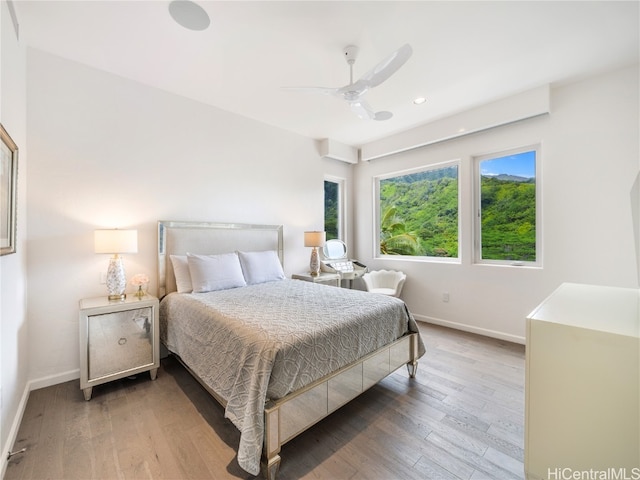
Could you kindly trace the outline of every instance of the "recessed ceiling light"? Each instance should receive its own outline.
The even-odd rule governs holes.
[[[426,102],[426,98],[424,97],[418,97],[413,100],[414,105],[415,104],[418,105],[422,104]]]
[[[169,5],[169,12],[172,18],[179,24],[187,29],[199,31],[204,30],[210,25],[210,19],[207,13],[202,7],[191,1],[187,0],[174,0]]]
[[[390,119],[393,115],[391,112],[387,111],[379,111],[375,113],[374,120],[379,121],[385,121]]]

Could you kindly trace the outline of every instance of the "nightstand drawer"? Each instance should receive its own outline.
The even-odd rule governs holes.
[[[104,314],[88,316],[88,377],[89,381],[127,370],[133,367],[153,366],[154,360],[153,355],[152,318],[153,312],[151,307]]]

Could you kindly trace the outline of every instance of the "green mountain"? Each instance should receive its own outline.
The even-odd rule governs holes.
[[[525,261],[535,261],[536,245],[536,223],[535,198],[536,190],[535,179],[517,180],[505,180],[498,177],[490,177],[482,176],[481,216],[482,220],[482,259]]]
[[[381,251],[392,254],[450,257],[458,257],[458,196],[457,166],[382,180],[380,184],[381,214]],[[510,175],[482,176],[481,215],[482,219],[483,259],[526,261],[535,260],[535,180]],[[404,249],[389,249],[389,245],[400,239],[404,241]],[[410,238],[415,238],[416,246],[411,253],[407,252],[406,243]]]
[[[404,230],[417,238],[418,247],[412,255],[450,257],[458,257],[458,195],[457,166],[382,180],[380,186],[381,212],[383,216],[389,209],[395,207],[397,219],[396,223],[400,222],[404,223]],[[386,232],[382,231],[383,240]]]

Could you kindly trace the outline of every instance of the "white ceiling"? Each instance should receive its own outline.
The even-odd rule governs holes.
[[[169,1],[38,1],[14,0],[23,43],[41,50],[313,138],[331,138],[354,146],[544,84],[563,84],[600,72],[639,63],[639,1],[546,1],[428,1],[393,2],[289,1],[226,2],[198,1],[211,18],[211,25],[204,31],[191,31],[175,23],[168,12]],[[395,117],[385,122],[358,119],[341,100],[332,97],[282,91],[283,86],[312,86],[339,87],[348,84],[349,71],[341,49],[350,43],[361,48],[353,73],[356,79],[405,43],[412,44],[414,53],[407,63],[386,82],[368,92],[366,98],[375,110],[391,110]],[[411,102],[415,96],[427,96],[427,102],[418,106]]]

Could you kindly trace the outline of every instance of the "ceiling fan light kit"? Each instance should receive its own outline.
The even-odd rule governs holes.
[[[343,48],[343,54],[350,70],[349,84],[340,88],[314,87],[293,87],[288,90],[303,91],[335,96],[344,100],[348,103],[351,109],[359,118],[383,121],[391,119],[394,113],[387,111],[374,111],[367,101],[363,98],[367,91],[381,84],[397,71],[412,55],[412,48],[409,44],[405,44],[366,73],[361,78],[354,82],[353,77],[353,66],[357,58],[359,50],[357,46],[350,45]]]

